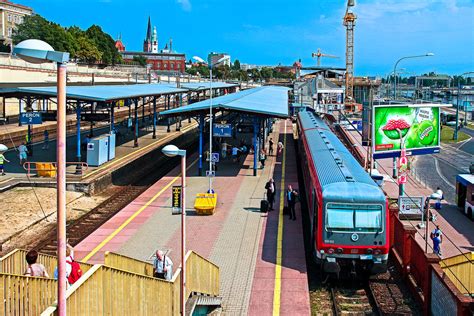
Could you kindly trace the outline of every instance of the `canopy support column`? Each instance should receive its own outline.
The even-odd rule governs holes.
[[[259,121],[258,117],[254,117],[254,126],[253,139],[254,155],[253,174],[255,176],[257,176],[257,157],[259,153],[258,150],[258,143],[257,138],[259,126]]]
[[[144,99],[142,99],[142,123],[145,123],[145,106]]]
[[[134,119],[135,123],[134,140],[134,147],[138,147],[138,130],[139,132],[138,123],[138,99],[139,98],[135,99]]]
[[[178,127],[177,131],[180,131],[182,126],[182,117],[180,116],[179,115],[178,120],[179,120]],[[178,97],[179,103],[178,103],[179,105],[177,106],[182,107],[182,94],[179,94]]]
[[[152,139],[156,139],[156,123],[157,119],[156,106],[156,96],[154,96],[153,99],[153,128]]]
[[[22,111],[22,101],[23,100],[19,99],[19,121],[18,126],[22,126],[21,119],[20,119]]]
[[[199,168],[198,175],[201,176],[202,176],[202,163],[203,145],[203,139],[204,121],[204,116],[201,114],[199,117]]]
[[[76,161],[79,163],[81,162],[81,105],[80,101],[77,101],[76,106]],[[80,164],[77,164],[76,167],[76,174],[80,174],[82,173],[82,169]],[[87,149],[87,143],[86,145],[86,151]]]
[[[111,113],[110,124],[110,128],[111,132],[115,133],[115,129],[114,124],[115,123],[114,116],[114,108],[116,101],[112,101],[114,102],[111,102]]]
[[[167,107],[166,107],[168,111],[170,108],[170,97],[171,96],[167,95],[165,101],[167,103]],[[167,133],[171,132],[170,131],[170,119],[168,115],[167,120]]]

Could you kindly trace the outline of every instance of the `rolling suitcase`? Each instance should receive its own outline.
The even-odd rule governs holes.
[[[264,199],[265,200],[261,200],[260,205],[260,212],[264,212],[264,213],[268,212],[269,206],[269,205],[268,201]]]

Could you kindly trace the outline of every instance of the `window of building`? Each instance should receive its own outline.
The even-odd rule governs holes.
[[[8,30],[8,37],[11,37],[12,35],[12,27],[9,27]]]
[[[174,69],[174,63],[171,63],[170,65],[170,69]]]
[[[11,22],[12,20],[12,15],[10,14],[8,14],[8,21]]]
[[[166,63],[165,65],[164,63],[164,67],[166,70],[168,65]]]
[[[161,63],[159,62],[157,62],[157,67],[160,68],[161,67]]]

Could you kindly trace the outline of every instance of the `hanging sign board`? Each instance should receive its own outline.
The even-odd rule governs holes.
[[[182,207],[181,202],[181,197],[182,187],[180,186],[173,186],[172,189],[172,213],[175,214],[180,214],[181,212]]]
[[[20,113],[20,122],[23,124],[42,124],[42,116],[40,112],[22,112],[24,113]]]

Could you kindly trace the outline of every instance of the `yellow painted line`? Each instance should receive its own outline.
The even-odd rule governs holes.
[[[163,138],[149,144],[141,148],[113,161],[113,162],[107,165],[100,167],[84,176],[82,179],[85,179],[103,170],[108,168],[133,155],[136,155],[148,148],[154,145],[158,142],[162,142],[176,135],[174,133]],[[191,123],[191,124],[181,129],[181,133],[183,133],[195,126],[198,123]]]
[[[0,181],[0,184],[2,184],[10,181],[14,179],[13,178],[9,178],[3,181]]]
[[[85,263],[99,251],[111,240],[119,233],[136,217],[142,212],[154,201],[164,192],[175,182],[181,177],[181,173],[174,178],[164,187],[157,193],[144,205],[139,209],[123,223],[113,232],[80,261]],[[187,168],[187,170],[191,168],[199,159],[195,159]]]
[[[280,196],[280,206],[278,226],[277,241],[276,257],[275,278],[274,290],[273,307],[273,316],[280,315],[281,295],[281,287],[282,253],[283,227],[284,220],[283,213],[284,204],[285,198],[285,182],[286,148],[286,143],[287,121],[285,121],[284,136],[284,144],[282,162],[282,169]]]

